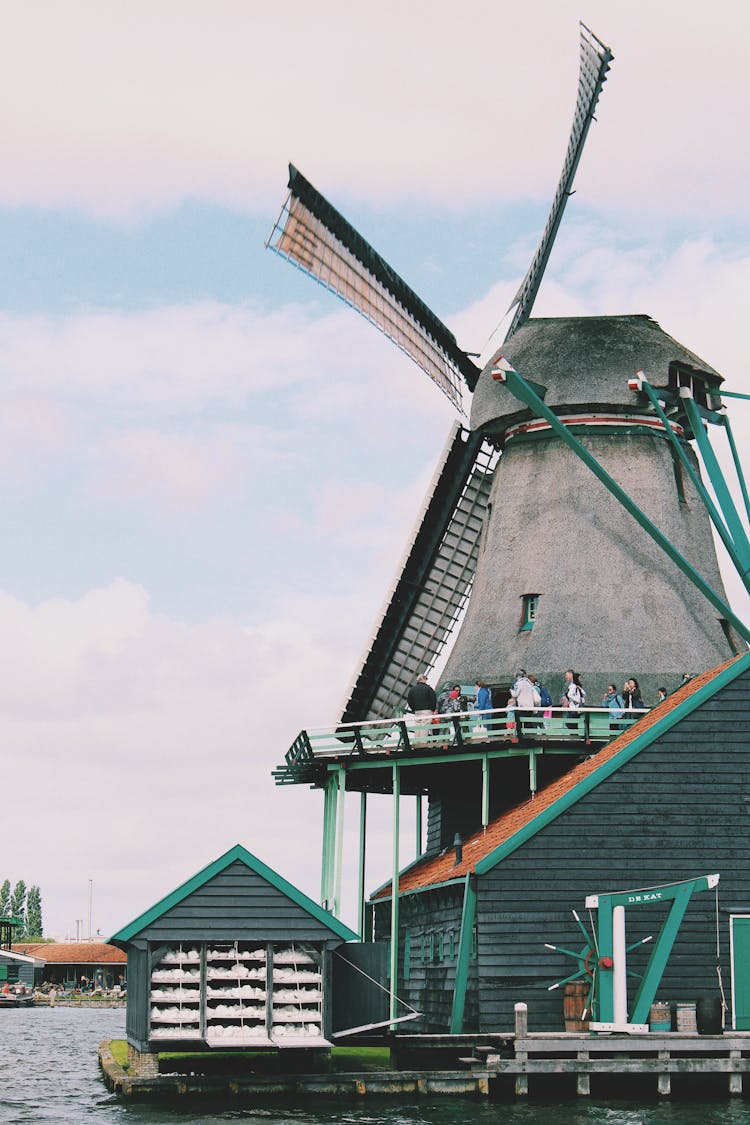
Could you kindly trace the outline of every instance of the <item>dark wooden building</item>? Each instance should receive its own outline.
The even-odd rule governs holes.
[[[358,936],[240,845],[235,846],[109,939],[128,954],[127,1040],[139,1052],[153,1052],[176,1044],[215,1047],[327,1047],[332,1016],[330,990],[331,950]]]
[[[575,953],[585,947],[584,935],[571,911],[577,910],[586,930],[592,931],[597,912],[583,909],[587,896],[670,884],[711,873],[721,875],[717,898],[712,891],[691,896],[661,979],[659,998],[681,1002],[724,993],[733,1027],[750,1030],[750,654],[746,654],[695,678],[591,758],[581,761],[529,799],[514,806],[466,838],[458,851],[452,847],[428,853],[399,875],[399,995],[424,1014],[411,1030],[496,1032],[512,1029],[514,1002],[527,1002],[531,1031],[560,1030],[563,1020],[561,993],[548,987],[576,971],[576,961],[549,947],[557,945]],[[629,946],[660,931],[668,904],[645,900],[626,910]],[[389,937],[391,884],[372,895],[375,939]],[[644,971],[649,943],[629,953],[628,969]]]

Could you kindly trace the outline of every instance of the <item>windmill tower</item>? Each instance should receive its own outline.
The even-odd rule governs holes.
[[[416,676],[435,663],[465,608],[465,616],[446,667],[446,678],[467,683],[478,677],[498,686],[510,685],[519,666],[534,672],[558,693],[566,667],[580,670],[593,701],[609,683],[636,674],[648,699],[662,682],[675,687],[683,674],[711,667],[745,647],[750,634],[727,606],[711,532],[712,521],[750,589],[750,546],[705,436],[710,422],[731,431],[720,397],[722,378],[709,364],[672,338],[647,316],[533,319],[530,315],[556,236],[595,109],[613,56],[610,50],[582,24],[578,97],[565,161],[543,237],[518,292],[505,343],[481,371],[440,320],[346,220],[291,166],[289,194],[267,244],[363,314],[413,359],[459,408],[466,389],[473,395],[469,427],[453,426],[394,585],[343,708],[342,723],[396,714]],[[705,490],[693,444],[697,445],[719,504]]]

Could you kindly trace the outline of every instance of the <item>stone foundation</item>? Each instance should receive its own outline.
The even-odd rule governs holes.
[[[145,1052],[141,1052],[128,1043],[127,1055],[128,1069],[131,1075],[141,1078],[152,1078],[158,1076],[159,1072],[159,1063],[157,1054]]]

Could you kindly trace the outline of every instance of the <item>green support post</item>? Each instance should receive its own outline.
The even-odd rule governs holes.
[[[450,1027],[450,1034],[461,1034],[462,1032],[474,927],[476,915],[476,887],[472,876],[466,874],[458,953],[456,961],[455,979]]]
[[[694,885],[690,882],[679,889],[672,902],[669,912],[654,946],[634,1001],[632,1019],[632,1023],[644,1023],[648,1021],[649,1013],[681,923],[690,900]]]
[[[636,520],[645,532],[654,540],[681,571],[746,641],[750,642],[750,630],[700,575],[599,463],[593,455],[573,435],[526,381],[513,369],[504,371],[504,379],[509,389],[514,396],[531,407],[538,416],[544,418],[568,447],[572,449],[609,491]]]
[[[614,994],[612,969],[600,968],[596,971],[595,990],[595,997],[598,1002],[598,1020],[602,1022],[611,1022],[613,1018]],[[612,958],[613,946],[613,937],[612,914],[611,909],[599,909],[597,920],[597,947],[596,951],[597,961],[604,957]]]
[[[359,842],[358,889],[358,923],[357,928],[360,936],[360,940],[364,941],[365,895],[366,834],[367,806],[367,793],[363,790],[360,796],[360,819]]]
[[[416,830],[416,858],[418,859],[422,854],[422,839],[423,835],[422,812],[422,798],[421,794],[417,794],[416,799],[416,822],[415,826]]]
[[[486,829],[489,823],[490,795],[489,787],[490,777],[490,766],[487,754],[482,755],[482,789],[481,806],[482,828]]]
[[[335,842],[336,808],[338,789],[336,775],[329,775],[326,779],[324,790],[323,834],[321,888],[321,903],[328,909],[332,900],[333,858]]]
[[[645,379],[641,385],[642,390],[646,393],[664,426],[668,437],[680,461],[708,512],[713,524],[746,588],[750,591],[750,571],[743,564],[732,537],[721,514],[711,498],[705,486],[690,461],[680,440],[675,433],[668,417],[662,407],[655,390]]]
[[[732,431],[728,415],[723,413],[722,418],[722,423],[726,431],[728,441],[732,455],[734,465],[744,502],[746,515],[750,522],[750,497],[746,485]]]
[[[341,908],[341,894],[343,855],[346,778],[346,770],[340,766],[337,772],[337,799],[335,839],[336,843],[333,884],[333,905],[332,912],[335,917],[339,917]]]
[[[712,485],[737,552],[747,573],[750,568],[750,544],[719,464],[704,428],[703,420],[692,397],[680,397],[684,407]]]
[[[390,957],[389,992],[390,997],[389,1012],[390,1019],[395,1021],[397,1016],[398,958],[399,936],[398,928],[399,922],[399,843],[400,821],[400,774],[398,764],[392,766],[393,790],[393,819],[391,905]]]
[[[537,776],[536,761],[537,755],[534,750],[530,750],[528,759],[530,792],[532,797],[536,794],[537,786]]]

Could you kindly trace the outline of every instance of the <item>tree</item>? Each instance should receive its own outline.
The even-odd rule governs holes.
[[[29,889],[26,902],[26,938],[43,938],[43,933],[42,911],[41,900],[41,893],[38,885],[32,885]]]
[[[10,893],[10,881],[6,878],[0,887],[0,917],[9,915]]]
[[[10,912],[11,916],[18,919],[24,923],[23,929],[17,936],[22,937],[25,933],[25,915],[26,897],[27,891],[25,882],[21,879],[16,884],[13,890],[10,902]]]

